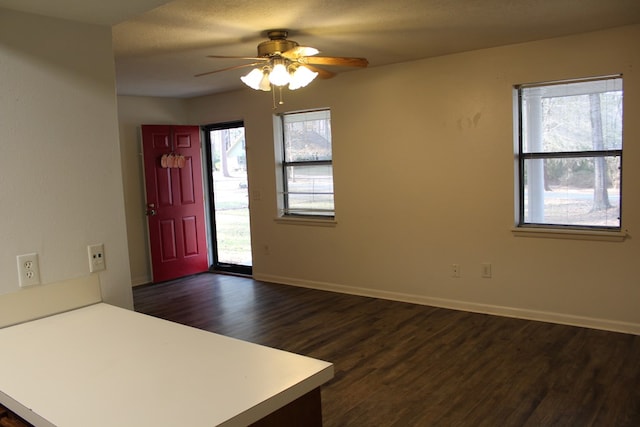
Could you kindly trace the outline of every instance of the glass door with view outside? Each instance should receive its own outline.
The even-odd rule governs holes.
[[[252,263],[248,187],[244,127],[242,121],[224,124],[205,126],[205,136],[207,140],[207,149],[211,212],[214,270],[219,271],[252,275]]]

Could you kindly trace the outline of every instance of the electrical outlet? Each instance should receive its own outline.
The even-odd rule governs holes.
[[[23,287],[41,284],[40,283],[40,277],[38,257],[38,253],[34,253],[30,254],[26,254],[17,256],[17,262],[19,278],[19,286]]]
[[[97,244],[95,245],[89,245],[88,248],[89,264],[90,272],[94,272],[101,271],[106,269],[106,263],[104,249],[104,244]]]
[[[460,265],[458,264],[451,264],[451,277],[455,278],[459,278],[460,276]]]

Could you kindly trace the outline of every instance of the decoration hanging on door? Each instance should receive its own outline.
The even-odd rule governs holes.
[[[177,154],[171,153],[162,155],[161,160],[161,166],[164,168],[184,168],[186,161],[184,156]]]

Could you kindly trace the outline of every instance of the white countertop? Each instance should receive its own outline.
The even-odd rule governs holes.
[[[0,330],[0,401],[34,425],[69,427],[157,426],[243,426],[254,422],[330,380],[333,376],[333,365],[327,362],[230,338],[101,303],[5,328]]]

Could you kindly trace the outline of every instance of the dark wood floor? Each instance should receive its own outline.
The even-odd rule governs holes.
[[[464,312],[259,282],[248,278],[211,274],[204,274],[177,281],[134,288],[134,298],[137,311],[229,336],[334,362],[336,377],[322,389],[324,423],[326,427],[414,426],[640,426],[640,336]]]

